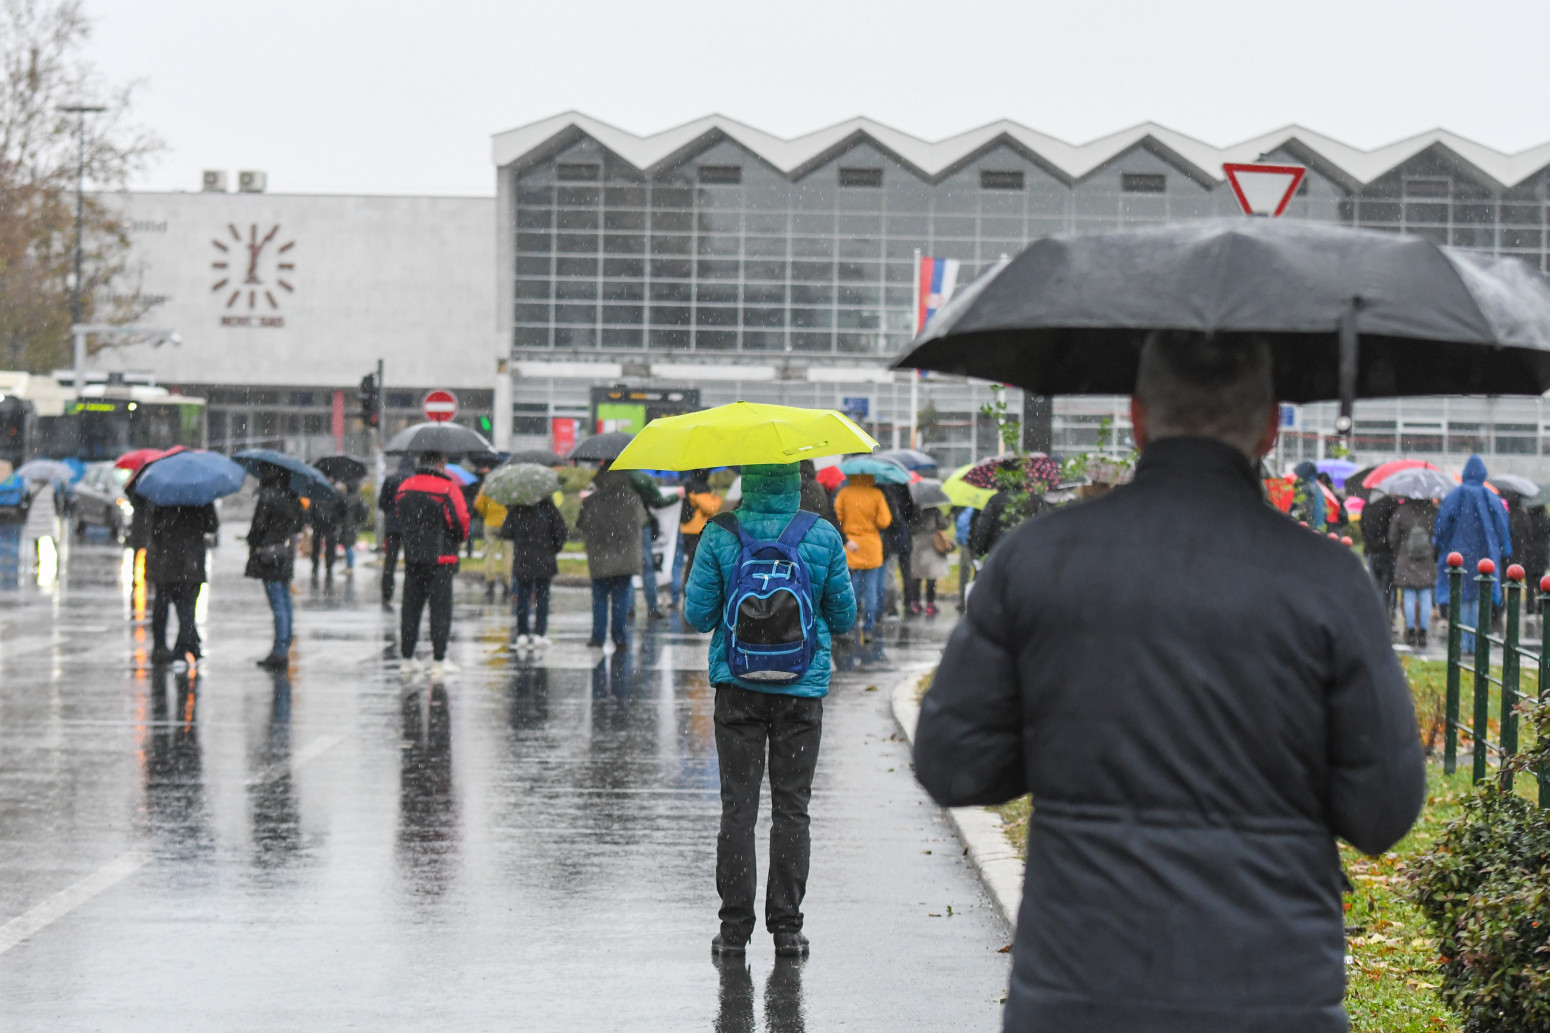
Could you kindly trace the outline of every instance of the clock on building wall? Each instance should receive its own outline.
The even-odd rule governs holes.
[[[244,229],[230,222],[224,232],[211,240],[216,253],[211,264],[213,279],[211,292],[220,298],[223,308],[234,314],[222,318],[223,325],[250,325],[283,326],[283,320],[276,315],[288,295],[294,293],[294,240],[281,242],[281,225],[250,224]]]

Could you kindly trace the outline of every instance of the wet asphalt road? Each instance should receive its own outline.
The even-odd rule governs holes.
[[[202,607],[207,656],[194,676],[152,668],[122,552],[104,542],[66,548],[55,579],[33,564],[31,536],[52,531],[52,516],[37,513],[19,544],[0,528],[0,1025],[9,1030],[531,1029],[536,1030],[997,1030],[1009,939],[944,819],[914,782],[886,698],[903,670],[932,661],[950,624],[913,622],[866,656],[846,655],[829,699],[812,812],[814,855],[806,909],[811,958],[776,962],[767,933],[757,932],[745,965],[715,966],[707,946],[717,927],[713,863],[719,801],[704,639],[673,620],[636,628],[628,648],[603,656],[586,648],[589,600],[583,589],[556,589],[555,648],[535,664],[511,652],[505,608],[484,604],[476,585],[460,586],[451,657],[464,669],[441,684],[400,678],[390,662],[396,617],[379,609],[375,567],[316,590],[299,580],[292,669],[272,676],[251,663],[266,651],[271,627],[259,584],[241,578],[242,544],[231,540],[212,554],[213,579]]]

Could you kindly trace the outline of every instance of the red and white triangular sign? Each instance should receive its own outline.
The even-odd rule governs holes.
[[[1223,169],[1240,205],[1246,214],[1273,217],[1278,217],[1282,214],[1304,178],[1306,170],[1303,166],[1241,163],[1224,163]]]

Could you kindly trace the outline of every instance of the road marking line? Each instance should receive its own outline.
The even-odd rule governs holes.
[[[138,849],[125,852],[100,869],[0,926],[0,955],[5,953],[136,872],[151,860],[149,853]],[[344,740],[342,736],[321,736],[305,746],[288,761],[271,765],[249,780],[246,785],[255,786],[270,782],[298,769]]]
[[[4,953],[131,875],[148,862],[148,854],[139,850],[131,850],[121,855],[104,867],[0,926],[0,954]]]
[[[313,740],[287,760],[272,764],[263,769],[247,780],[246,785],[250,788],[272,782],[295,771],[343,741],[343,736],[325,735]]]

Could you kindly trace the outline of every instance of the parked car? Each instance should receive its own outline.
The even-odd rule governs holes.
[[[122,490],[132,474],[128,471],[117,468],[110,462],[88,464],[82,477],[73,487],[73,520],[76,537],[83,537],[89,527],[103,527],[117,541],[124,540],[135,508]]]

